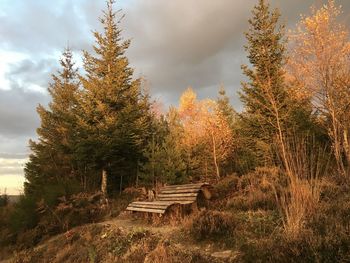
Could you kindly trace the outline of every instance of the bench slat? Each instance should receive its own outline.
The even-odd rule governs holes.
[[[160,191],[160,194],[166,194],[170,193],[168,194],[179,193],[197,193],[201,190],[199,189],[173,189],[167,190],[169,189],[165,189]]]
[[[174,203],[175,202],[169,201],[162,201],[157,200],[153,201],[135,201],[130,204],[153,204],[166,205],[170,205]]]
[[[132,203],[128,205],[131,207],[148,207],[153,208],[151,207],[162,208],[166,208],[171,205],[172,205],[173,202],[167,202],[167,204],[154,204],[150,202],[150,203],[141,204],[137,203]]]
[[[170,189],[177,189],[181,188],[179,189],[194,188],[199,188],[203,186],[200,184],[197,185],[179,185],[165,186],[161,188],[165,189],[163,188]]]
[[[190,184],[176,185],[167,185],[163,187],[193,187],[207,185],[207,183],[194,183]]]
[[[199,194],[197,193],[176,193],[172,194],[160,193],[162,194],[158,194],[157,198],[158,196],[158,198],[163,197],[195,197]]]
[[[206,185],[189,186],[185,185],[186,186],[166,186],[161,188],[161,192],[163,190],[181,190],[179,189],[183,190],[188,189],[188,190],[190,189],[195,190],[199,190],[203,187],[206,187]]]
[[[196,197],[160,197],[159,200],[166,201],[190,201],[194,202],[196,199]]]
[[[127,207],[127,210],[132,211],[142,212],[146,212],[155,213],[164,214],[165,210],[157,209],[143,208],[131,207]]]

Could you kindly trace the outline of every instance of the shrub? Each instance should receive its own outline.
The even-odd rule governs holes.
[[[234,174],[225,177],[218,182],[215,186],[214,192],[216,198],[225,198],[230,195],[234,193],[238,190],[239,177]]]
[[[245,211],[252,210],[256,211],[260,209],[267,210],[276,210],[277,206],[275,194],[275,189],[284,187],[280,175],[276,168],[261,167],[252,172],[245,175],[239,178],[236,188],[237,190],[231,195],[227,201],[226,206],[229,210],[238,210]]]
[[[8,198],[7,194],[2,194],[0,197],[0,207],[2,207],[7,206],[9,202],[9,198]]]
[[[37,225],[38,221],[38,214],[36,210],[36,204],[35,199],[29,196],[21,196],[18,202],[15,204],[14,209],[10,216],[10,226],[12,231],[16,233],[22,232],[29,229],[33,228]]]
[[[253,239],[242,245],[240,249],[242,253],[241,256],[240,261],[245,262],[313,262],[317,262],[316,257],[310,242],[310,235],[311,234],[307,233],[303,236],[299,235],[298,239],[290,240],[285,238],[281,235],[271,236],[270,238],[258,239]]]
[[[253,211],[241,212],[236,214],[237,221],[237,225],[235,233],[235,238],[240,239],[243,244],[246,240],[251,239],[255,239],[268,238],[280,232],[281,226],[281,219],[278,211],[270,211],[272,210],[266,211],[261,210],[257,211]]]
[[[214,211],[203,211],[194,218],[190,227],[190,231],[193,237],[198,240],[208,239],[213,240],[225,239],[225,237],[231,238],[234,230],[236,226],[236,221],[234,217],[230,214],[222,212]]]

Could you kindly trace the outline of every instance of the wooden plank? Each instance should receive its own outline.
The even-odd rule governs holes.
[[[172,187],[187,186],[191,186],[204,185],[209,183],[194,183],[192,184],[173,184],[163,186],[165,187]]]
[[[142,208],[131,207],[127,207],[127,210],[130,211],[145,212],[155,213],[164,214],[165,212],[165,210],[156,209]]]
[[[198,191],[196,192],[200,191],[201,188],[199,187],[194,187],[182,188],[178,187],[180,188],[163,188],[159,191],[161,192],[166,191],[188,191],[192,190],[193,191]]]
[[[169,189],[161,190],[159,194],[166,194],[170,193],[168,194],[179,193],[197,193],[202,189],[197,189],[198,188],[194,189],[173,189],[167,190]]]
[[[157,198],[164,197],[195,197],[199,194],[197,193],[181,193],[169,194],[165,194],[161,193],[163,194],[158,194]]]
[[[161,196],[157,199],[160,201],[184,201],[195,200],[198,198],[195,196]]]
[[[196,197],[160,197],[159,200],[164,201],[176,201],[174,202],[181,201],[192,201],[192,202],[196,201]]]
[[[186,184],[184,185],[169,185],[162,187],[165,188],[170,188],[168,189],[173,188],[194,188],[198,187],[197,188],[202,186],[206,184]]]
[[[171,205],[171,204],[164,205],[163,203],[163,205],[155,204],[136,204],[132,203],[131,205],[130,203],[128,207],[134,207],[149,208],[161,209],[165,209]]]
[[[192,190],[198,189],[198,190],[202,188],[200,187],[204,187],[208,185],[197,185],[189,186],[185,185],[183,186],[166,186],[161,188],[161,192],[163,190],[170,190],[185,189],[194,189]]]
[[[175,202],[169,201],[160,201],[154,200],[156,201],[135,201],[131,203],[134,204],[153,204],[166,205],[170,205],[174,203]]]

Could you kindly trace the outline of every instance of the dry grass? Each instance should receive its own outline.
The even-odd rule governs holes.
[[[296,239],[304,229],[308,219],[317,211],[321,190],[321,184],[322,177],[327,173],[328,161],[326,151],[316,147],[314,141],[308,137],[298,138],[296,136],[288,140],[286,144],[287,153],[285,162],[289,163],[288,164],[284,172],[287,177],[288,184],[286,188],[279,193],[275,189],[275,195],[283,216],[283,223],[287,238]]]

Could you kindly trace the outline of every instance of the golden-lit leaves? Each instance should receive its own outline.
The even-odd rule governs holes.
[[[350,52],[349,33],[344,26],[336,21],[341,13],[341,8],[336,6],[333,0],[329,0],[328,3],[318,10],[311,8],[311,15],[308,17],[303,16],[297,27],[296,31],[291,33],[292,49],[288,65],[292,77],[300,84],[296,93],[299,98],[312,97],[315,103],[318,107],[322,107],[324,96],[324,90],[330,88],[335,80],[344,69],[349,70],[349,64]]]
[[[188,153],[199,147],[200,146],[204,154],[211,156],[214,161],[216,167],[220,163],[224,162],[228,156],[233,150],[233,137],[232,132],[226,118],[220,114],[216,101],[210,99],[198,100],[196,95],[192,88],[188,88],[182,95],[180,99],[179,111],[179,115],[183,128],[183,135],[181,141],[181,143]]]
[[[345,166],[350,164],[350,149],[347,141],[350,127],[347,123],[350,115],[350,78],[348,77],[350,73],[350,50],[349,33],[344,24],[339,23],[338,20],[341,13],[341,7],[335,6],[334,0],[329,0],[328,3],[318,10],[312,8],[310,17],[303,17],[296,30],[291,36],[292,42],[292,50],[289,62],[289,71],[291,75],[291,80],[297,84],[294,94],[297,99],[306,98],[311,100],[314,107],[321,116],[325,126],[332,141],[332,146],[335,158],[337,162],[339,172],[343,174],[347,174]],[[344,163],[344,154],[347,158],[347,164]]]

